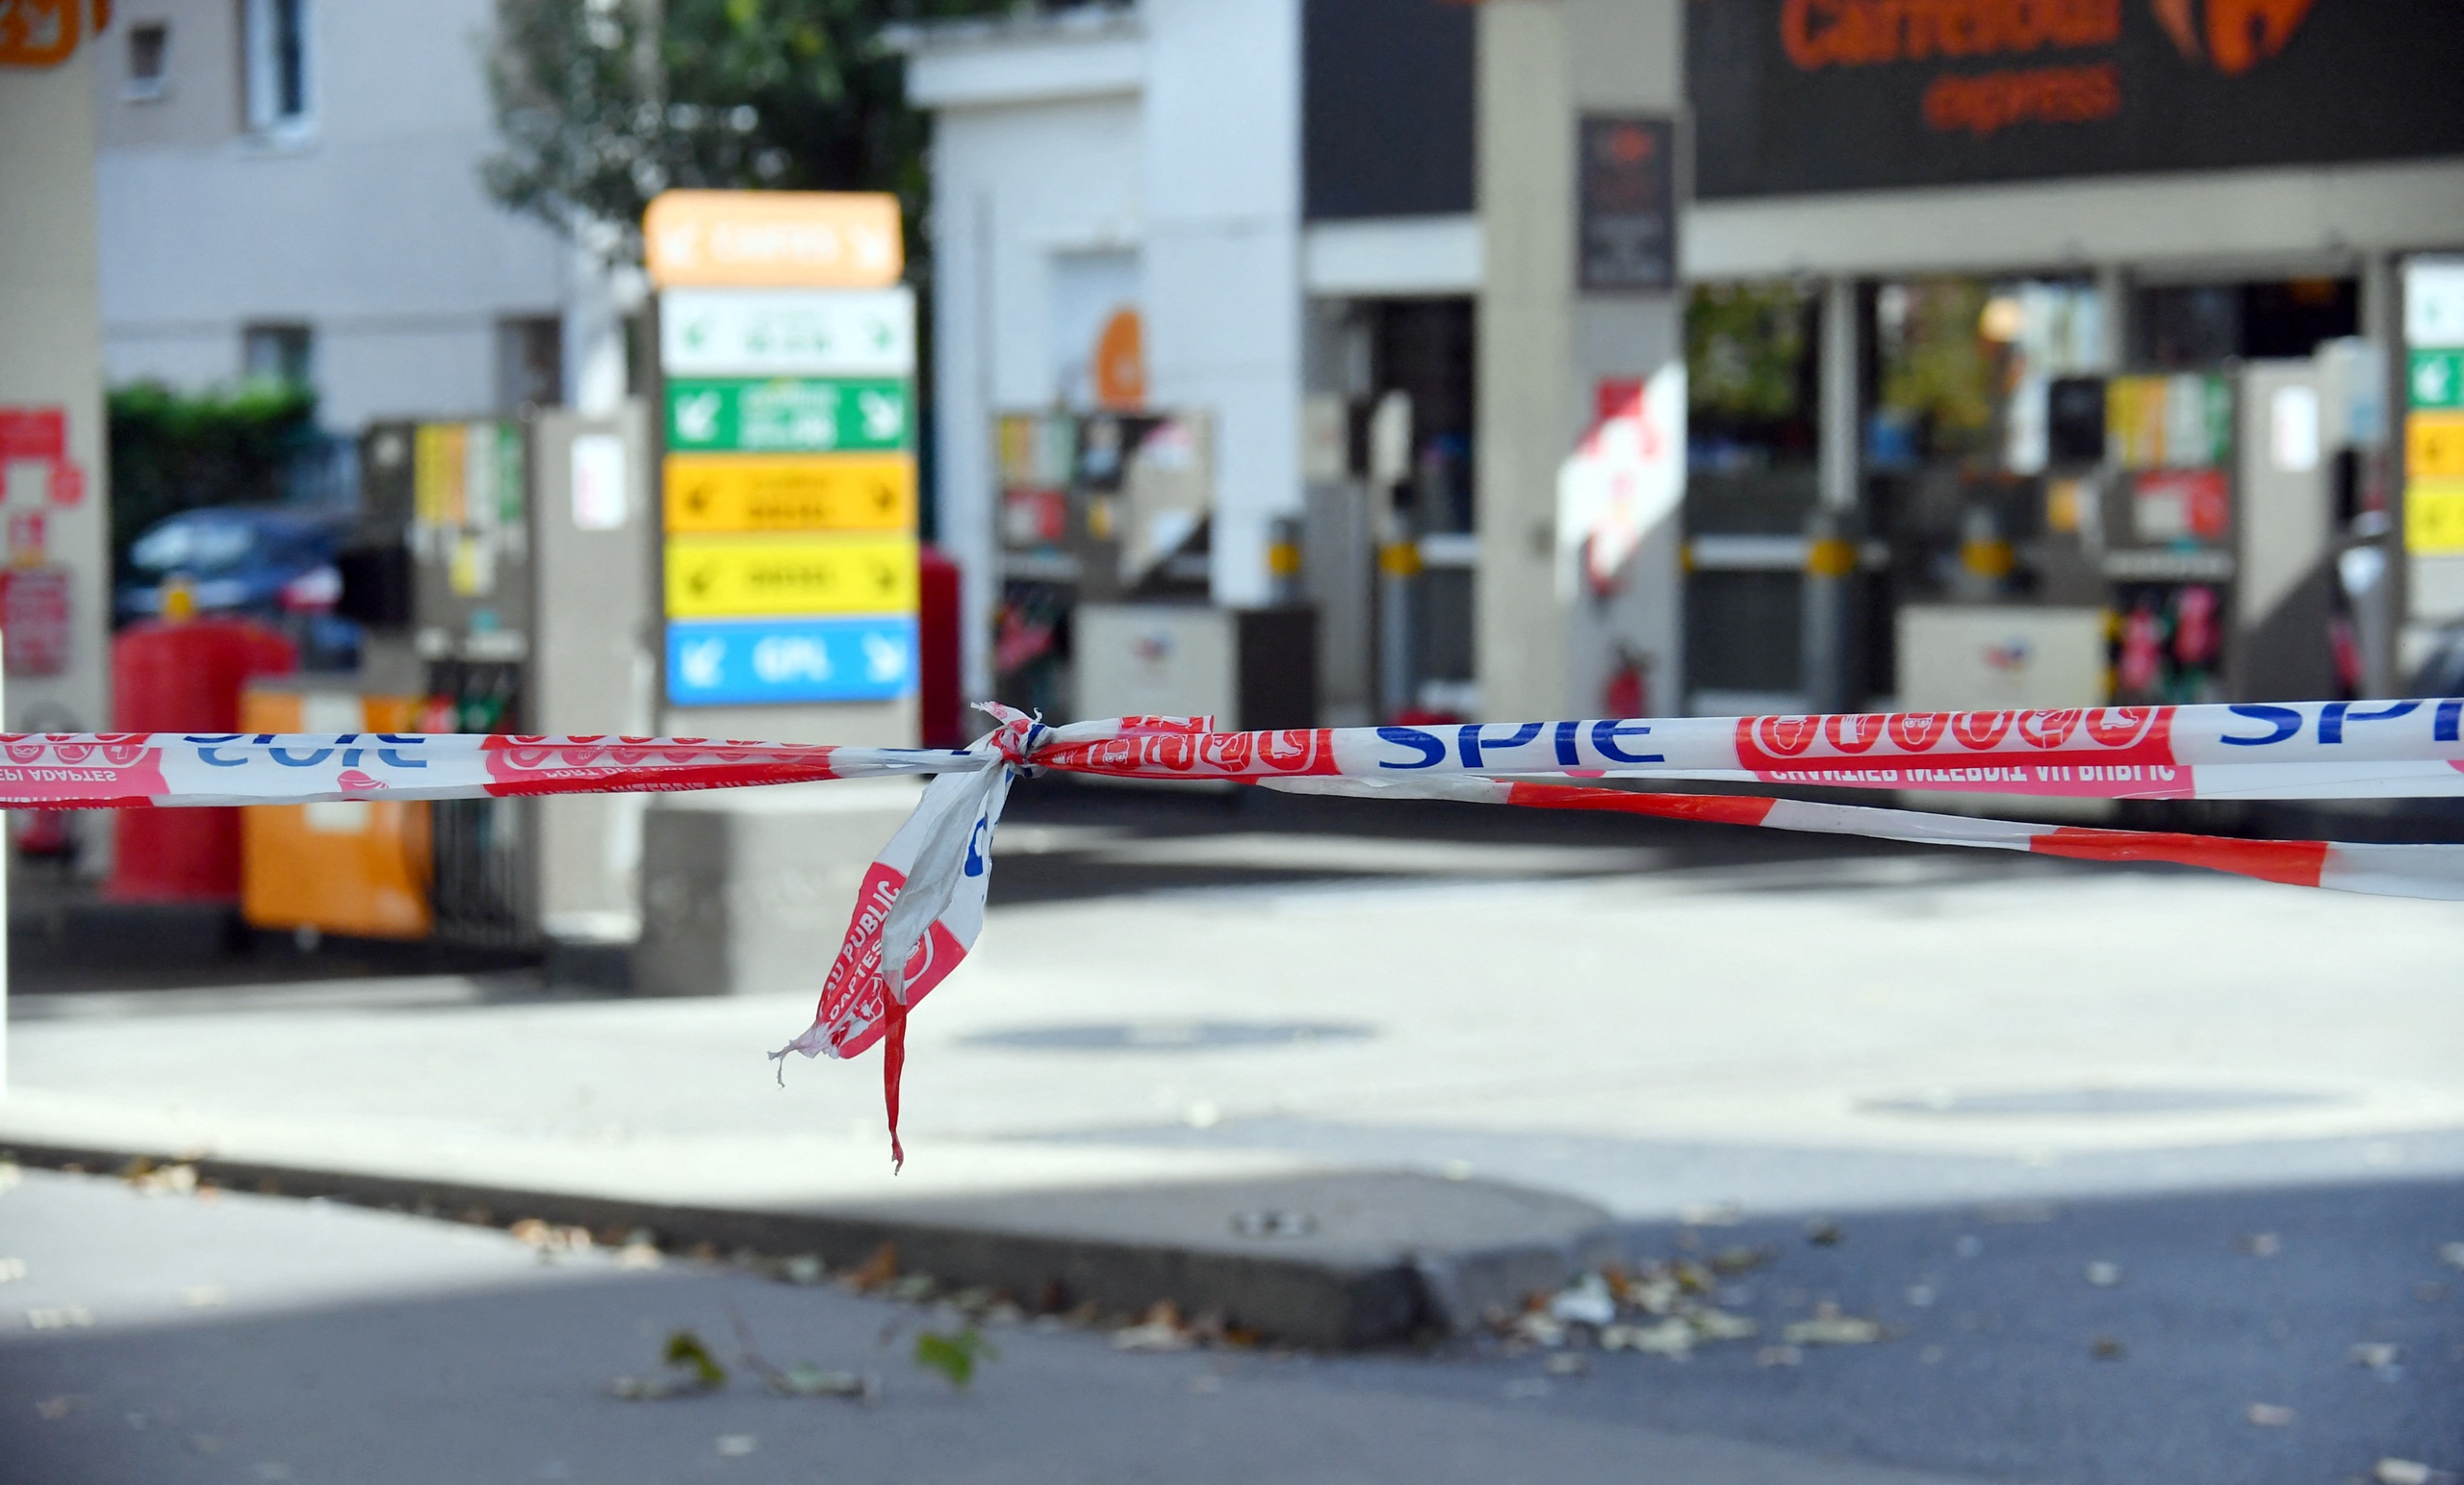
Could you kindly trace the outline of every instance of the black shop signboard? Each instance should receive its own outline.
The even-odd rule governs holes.
[[[1579,120],[1578,183],[1578,285],[1583,292],[1668,291],[1677,283],[1677,254],[1673,122],[1665,116],[1592,115]]]
[[[1695,194],[1707,198],[2464,154],[2464,4],[2454,0],[1689,0],[1686,10],[1689,97],[1696,128]]]

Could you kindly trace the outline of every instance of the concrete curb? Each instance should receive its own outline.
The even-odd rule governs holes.
[[[948,1199],[880,1210],[768,1210],[656,1204],[630,1199],[146,1151],[0,1140],[0,1156],[39,1167],[116,1172],[138,1161],[192,1165],[199,1179],[234,1191],[316,1198],[501,1226],[530,1216],[609,1237],[647,1227],[671,1250],[704,1245],[777,1258],[813,1253],[834,1268],[853,1267],[891,1243],[902,1272],[930,1274],[946,1287],[991,1287],[1031,1306],[1093,1304],[1111,1315],[1132,1315],[1168,1298],[1189,1316],[1212,1311],[1275,1344],[1328,1350],[1375,1346],[1468,1329],[1619,1255],[1608,1214],[1576,1199],[1486,1182],[1450,1181],[1410,1172],[1370,1171]]]

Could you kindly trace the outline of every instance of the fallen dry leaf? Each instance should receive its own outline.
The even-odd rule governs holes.
[[[1168,1301],[1162,1301],[1150,1307],[1135,1324],[1116,1331],[1112,1338],[1115,1348],[1126,1351],[1168,1352],[1192,1349],[1198,1340],[1182,1319],[1176,1305]]]
[[[1698,1339],[1694,1327],[1683,1318],[1670,1318],[1650,1325],[1609,1325],[1600,1333],[1600,1344],[1603,1350],[1630,1349],[1675,1357],[1688,1355]]]
[[[2400,1346],[2387,1343],[2358,1343],[2350,1347],[2348,1353],[2351,1364],[2376,1370],[2381,1370],[2396,1366],[2400,1357]]]
[[[860,1265],[841,1276],[840,1282],[844,1288],[860,1292],[866,1291],[890,1283],[899,1276],[898,1255],[895,1243],[884,1242]]]
[[[1849,1316],[1840,1312],[1835,1304],[1825,1302],[1818,1305],[1812,1318],[1784,1326],[1783,1339],[1792,1344],[1841,1345],[1874,1344],[1886,1336],[1883,1327],[1872,1319]]]

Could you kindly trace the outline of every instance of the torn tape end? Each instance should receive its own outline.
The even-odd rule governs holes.
[[[836,1061],[840,1056],[839,1050],[826,1039],[821,1026],[817,1021],[814,1026],[781,1048],[766,1055],[770,1060],[783,1063],[784,1057],[791,1053],[800,1053],[809,1060],[826,1054]]]

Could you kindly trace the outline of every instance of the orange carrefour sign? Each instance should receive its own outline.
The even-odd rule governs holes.
[[[87,0],[0,0],[0,67],[46,68],[66,61],[78,49]],[[92,28],[97,34],[110,22],[110,0],[92,0]]]
[[[887,193],[702,191],[678,190],[663,192],[650,203],[643,220],[646,265],[651,280],[660,288],[693,285],[856,288],[887,286],[899,281],[905,265],[897,198]]]
[[[2311,8],[2314,0],[2207,0],[2203,27],[2193,0],[2150,0],[2158,20],[2185,57],[2194,61],[2205,61],[2226,75],[2238,75],[2283,50]]]

